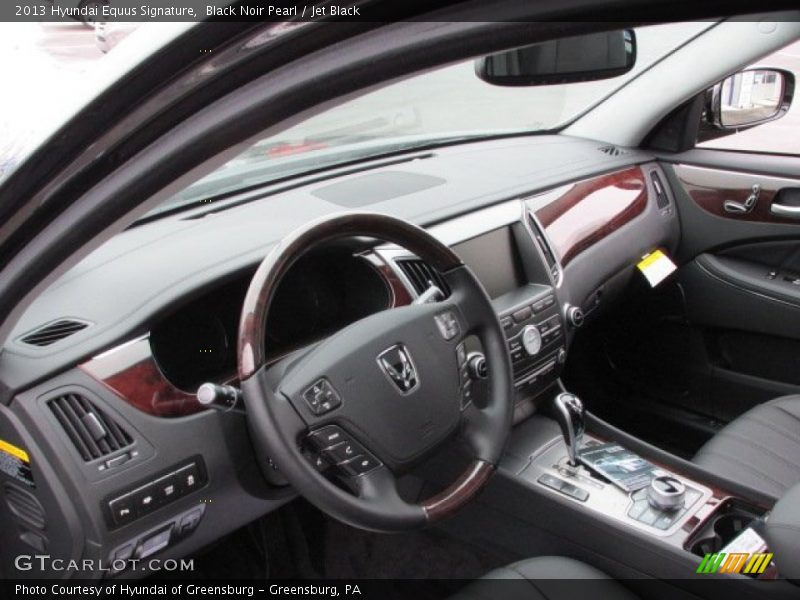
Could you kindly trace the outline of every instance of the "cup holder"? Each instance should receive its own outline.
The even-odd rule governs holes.
[[[734,515],[725,515],[717,518],[714,523],[713,529],[717,537],[722,539],[724,545],[731,541],[748,527],[754,520],[754,516]]]
[[[716,515],[710,518],[688,542],[687,549],[692,553],[699,556],[718,552],[733,540],[759,518],[758,512],[750,507],[746,507],[742,503],[735,501],[729,501],[719,508]]]

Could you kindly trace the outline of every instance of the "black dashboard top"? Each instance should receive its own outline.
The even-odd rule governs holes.
[[[362,209],[384,212],[427,226],[503,201],[524,196],[596,174],[652,160],[648,154],[632,149],[614,156],[604,153],[599,142],[550,135],[519,137],[457,145],[428,152],[407,155],[405,163],[394,158],[388,166],[376,161],[368,170],[344,175],[331,174],[330,179],[278,193],[266,188],[257,199],[237,204],[237,198],[131,228],[110,240],[57,281],[33,303],[18,324],[6,349],[0,377],[14,389],[21,389],[135,335],[142,334],[177,305],[224,283],[240,280],[261,261],[271,247],[293,229],[314,218],[351,208],[356,201]],[[90,325],[65,340],[42,348],[25,344],[19,338],[42,325],[65,318],[77,319]]]

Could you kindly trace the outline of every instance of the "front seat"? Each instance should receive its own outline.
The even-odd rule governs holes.
[[[800,481],[800,395],[782,397],[755,407],[739,417],[725,427],[698,451],[693,460],[697,464],[718,475],[779,498],[791,487]]]
[[[571,600],[585,595],[587,585],[574,580],[592,580],[591,587],[592,597],[608,600],[639,600],[639,598],[619,583],[604,573],[584,563],[565,557],[548,556],[529,559],[492,571],[479,580],[474,581],[449,600],[495,600],[500,597],[506,600]],[[513,580],[500,587],[494,580]]]

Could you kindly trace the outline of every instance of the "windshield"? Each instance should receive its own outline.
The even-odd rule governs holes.
[[[709,21],[656,25],[637,29],[637,59],[634,68],[623,76],[599,81],[535,87],[496,87],[478,79],[473,60],[439,69],[394,83],[337,106],[271,137],[260,140],[239,156],[165,202],[151,214],[310,171],[389,153],[459,140],[506,134],[550,132],[571,121],[669,53],[712,25]]]
[[[640,73],[711,25],[708,21],[657,25],[636,29],[637,59],[634,68],[623,76],[599,81],[535,87],[499,87],[490,85],[477,77],[472,60],[402,80],[337,106],[271,137],[260,140],[242,154],[164,203],[151,214],[227,193],[338,164],[451,141],[506,134],[539,133],[555,130],[577,117]]]

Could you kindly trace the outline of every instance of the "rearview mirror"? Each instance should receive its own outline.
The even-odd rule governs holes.
[[[789,110],[794,92],[794,78],[793,73],[779,69],[748,69],[733,74],[709,90],[705,121],[714,129],[731,132],[747,128],[780,118]]]
[[[636,39],[633,30],[618,30],[577,36],[544,42],[478,59],[475,64],[477,77],[491,84],[499,86],[536,86],[598,80],[619,76],[633,69],[636,57]]]

